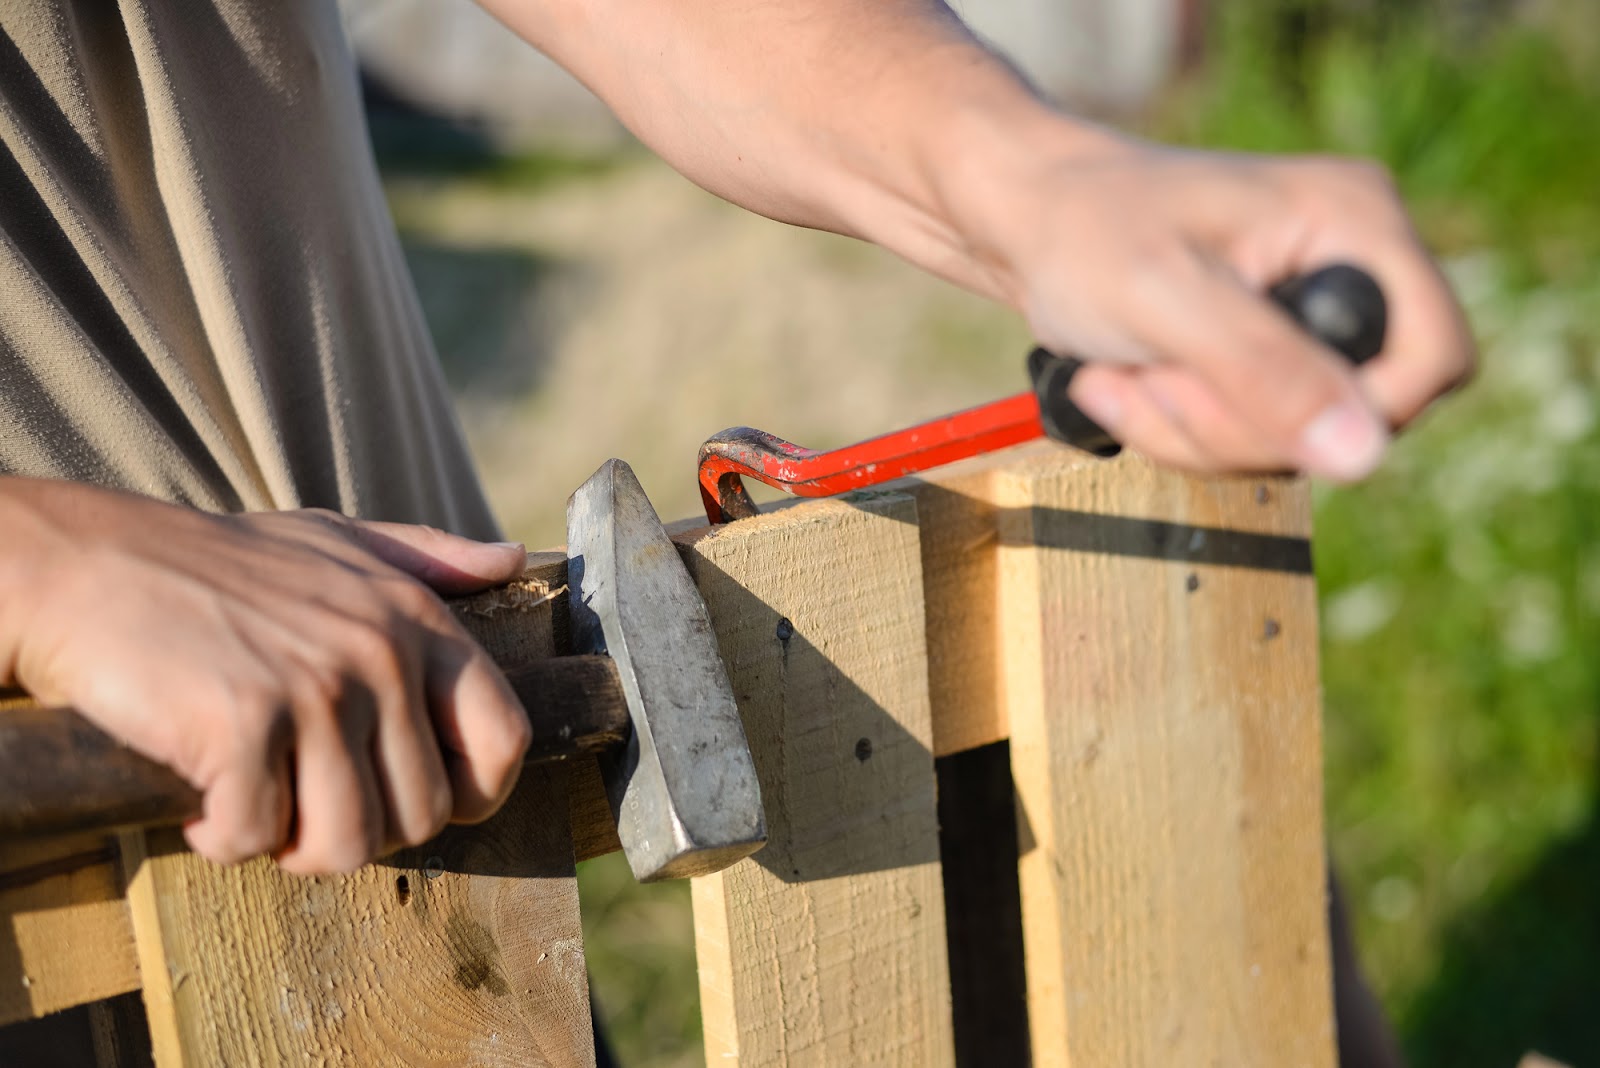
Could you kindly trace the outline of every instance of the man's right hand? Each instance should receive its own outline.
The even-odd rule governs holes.
[[[0,478],[0,681],[21,685],[42,702],[71,706],[133,748],[172,767],[204,794],[204,815],[184,829],[194,850],[224,864],[272,853],[285,870],[306,874],[351,870],[390,849],[423,842],[450,820],[469,823],[489,816],[511,791],[530,737],[526,716],[494,664],[455,621],[438,596],[471,592],[509,581],[524,569],[522,546],[480,543],[424,527],[357,521],[326,511],[214,515],[73,483]]]

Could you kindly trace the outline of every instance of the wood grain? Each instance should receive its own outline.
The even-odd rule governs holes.
[[[561,551],[530,552],[524,573],[515,583],[448,602],[453,614],[498,665],[513,665],[570,652],[566,603],[566,556]]]
[[[1002,668],[1017,796],[1030,1021],[1036,1062],[1082,1068],[1105,1065],[1254,1064],[1333,1066],[1335,1055],[1326,917],[1316,613],[1308,544],[1309,504],[1305,485],[1281,479],[1199,481],[1155,470],[1131,455],[1108,463],[1036,451],[996,483]]]
[[[809,503],[685,538],[686,560],[707,602],[761,777],[770,837],[767,848],[722,873],[694,881],[693,895],[707,1060],[712,1065],[949,1065],[953,1060],[949,981],[944,935],[916,510],[902,494]]]
[[[1007,450],[892,484],[892,488],[915,497],[919,517],[934,750],[940,758],[1005,740],[1009,732],[1004,704],[1000,699],[998,642],[1002,636],[996,578],[998,526],[992,488],[994,477],[1018,463],[1015,451]]]
[[[575,759],[571,766],[569,807],[571,816],[575,857],[580,861],[620,851],[621,847],[616,830],[616,824],[597,761],[591,757]]]

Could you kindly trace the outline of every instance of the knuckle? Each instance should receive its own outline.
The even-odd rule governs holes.
[[[448,780],[442,778],[430,793],[429,830],[421,839],[425,840],[431,838],[446,827],[454,808],[455,799]]]
[[[407,846],[417,846],[433,838],[447,825],[454,807],[454,799],[448,783],[441,779],[428,787],[426,802],[411,825],[402,829],[402,843]]]
[[[283,845],[285,830],[278,814],[281,797],[276,788],[258,792],[239,812],[208,817],[197,841],[190,839],[199,853],[220,864],[233,865],[276,851]],[[216,796],[214,792],[208,795],[207,801],[210,805]]]
[[[303,666],[297,674],[294,684],[295,703],[305,714],[320,714],[339,706],[345,699],[349,686],[348,676],[343,667],[335,658],[330,657],[323,661]]]
[[[350,531],[354,525],[354,521],[341,513],[327,508],[307,508],[296,511],[296,515],[314,523],[342,532]]]
[[[532,730],[525,715],[518,714],[507,718],[503,743],[495,748],[495,758],[491,763],[490,771],[498,788],[505,789],[515,780],[521,768],[524,757],[532,741]]]
[[[499,682],[491,687],[496,694],[510,695],[510,690],[500,670],[478,644],[452,618],[447,625],[425,632],[423,655],[429,667],[430,676],[453,681],[467,675],[487,671]],[[513,696],[507,696],[504,700],[513,700]]]
[[[500,700],[491,721],[491,730],[495,736],[494,752],[502,755],[508,768],[514,769],[519,766],[533,740],[533,729],[525,710],[502,682]],[[499,671],[491,666],[488,670]]]
[[[313,532],[341,546],[361,550],[365,550],[360,521],[331,509],[316,508],[294,513],[297,517],[309,525]]]
[[[341,653],[348,667],[354,670],[359,677],[370,682],[386,685],[404,676],[408,659],[405,641],[396,622],[391,620],[383,623],[364,623],[350,626],[341,643]]]
[[[364,825],[351,833],[328,838],[319,844],[300,850],[297,855],[298,867],[309,873],[349,874],[355,872],[379,854],[381,834],[376,828]]]
[[[401,576],[388,586],[387,597],[397,616],[397,621],[408,623],[418,621],[435,622],[450,615],[442,600],[423,584],[407,576]]]
[[[259,767],[264,758],[270,759],[286,752],[292,741],[294,728],[290,702],[280,687],[268,681],[232,678],[219,680],[204,700],[205,725],[211,728],[180,732],[180,771],[213,783],[231,772]]]

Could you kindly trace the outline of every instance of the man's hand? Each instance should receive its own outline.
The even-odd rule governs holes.
[[[361,522],[320,510],[220,517],[86,486],[0,478],[0,519],[8,533],[0,563],[0,681],[13,680],[46,703],[70,705],[135,749],[172,767],[204,793],[204,815],[185,829],[193,849],[223,863],[271,852],[289,872],[350,871],[386,850],[427,840],[448,821],[480,821],[498,808],[514,782],[530,737],[526,716],[495,666],[454,620],[437,595],[469,592],[515,578],[526,562],[521,546],[482,544],[422,527]]]
[[[1118,438],[1163,462],[1201,470],[1303,469],[1346,481],[1366,475],[1380,460],[1388,435],[1469,373],[1474,352],[1459,309],[1414,233],[1388,179],[1367,164],[1321,159],[1260,158],[1176,151],[1122,137],[1062,113],[1037,97],[1010,67],[975,40],[938,0],[790,0],[786,2],[666,0],[481,0],[482,4],[579,76],[645,141],[704,188],[773,218],[867,238],[950,280],[1022,311],[1045,346],[1095,364],[1074,379],[1074,399]],[[1388,297],[1391,330],[1384,353],[1355,373],[1301,334],[1263,296],[1268,286],[1339,261],[1374,274]]]
[[[1470,372],[1474,348],[1456,301],[1416,236],[1387,175],[1367,163],[1332,158],[1278,158],[1181,151],[1122,139],[1098,138],[1086,149],[1081,138],[1071,151],[1039,154],[1020,174],[976,176],[993,194],[973,201],[983,221],[972,224],[1005,291],[1046,347],[1091,361],[1072,383],[1073,400],[1112,435],[1162,463],[1202,471],[1305,470],[1345,482],[1366,476],[1380,462],[1391,430],[1403,426]],[[1357,371],[1305,334],[1264,297],[1272,285],[1335,263],[1359,265],[1379,281],[1391,309],[1383,354]]]

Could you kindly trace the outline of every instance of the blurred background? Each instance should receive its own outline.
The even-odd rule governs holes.
[[[1506,1068],[1534,1048],[1573,1065],[1600,1064],[1600,808],[1597,804],[1596,729],[1600,714],[1600,429],[1600,5],[1591,0],[1257,0],[968,0],[956,8],[1056,98],[1154,137],[1198,145],[1269,151],[1336,151],[1387,162],[1464,298],[1484,350],[1480,377],[1403,439],[1383,472],[1364,486],[1318,492],[1316,559],[1323,611],[1329,829],[1369,972],[1417,1068]],[[664,516],[693,515],[695,447],[722,427],[750,423],[816,447],[840,444],[1021,389],[1027,336],[1018,320],[856,242],[782,227],[732,208],[691,186],[630,141],[595,100],[463,0],[348,0],[347,20],[366,72],[370,121],[395,216],[471,440],[504,525],[532,547],[561,543],[565,496],[608,455],[629,459]],[[580,870],[595,990],[625,1065],[701,1065],[688,887],[635,888],[618,857]]]

